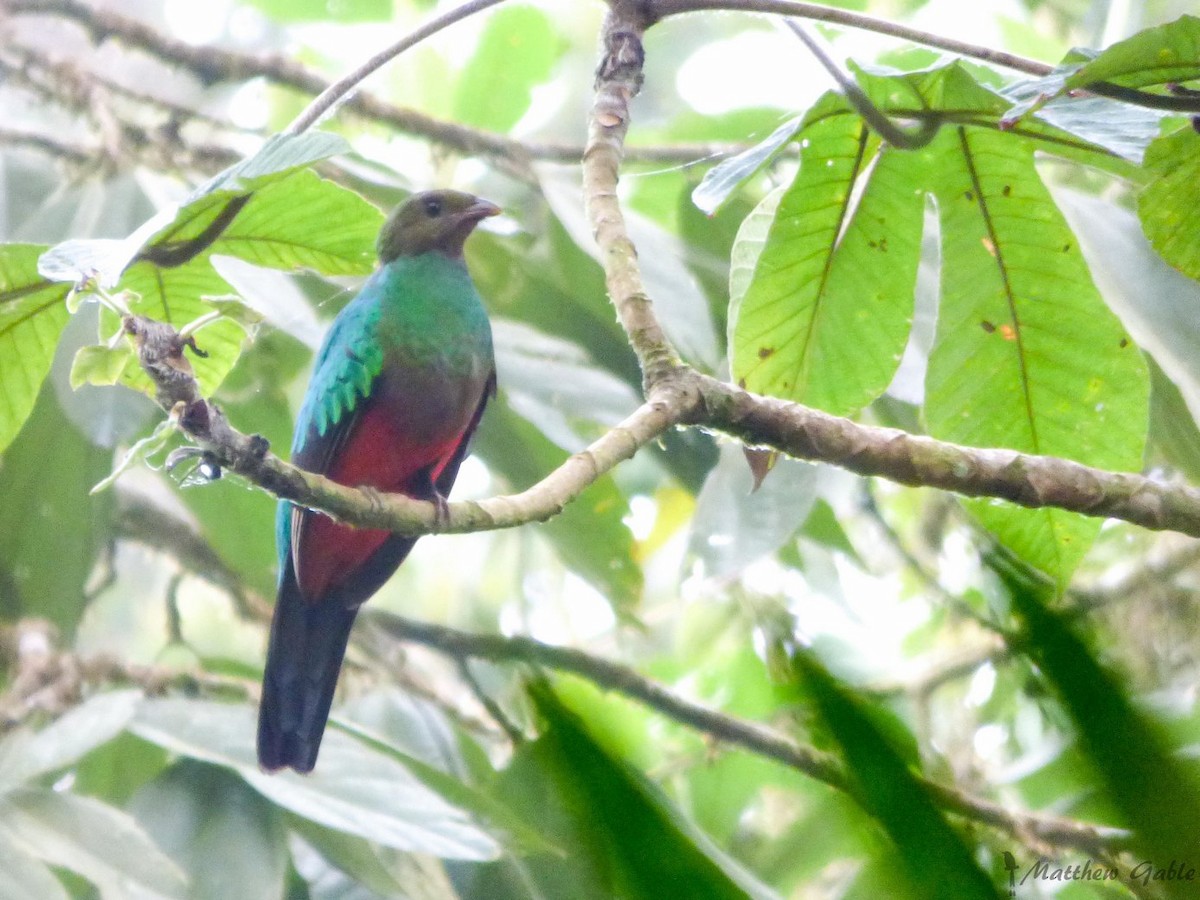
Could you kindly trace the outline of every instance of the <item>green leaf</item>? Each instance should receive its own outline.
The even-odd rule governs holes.
[[[796,116],[781,124],[763,141],[723,161],[708,171],[691,195],[693,203],[707,215],[715,214],[736,188],[763,168],[793,139],[803,124],[803,117]]]
[[[189,196],[187,203],[217,191],[231,191],[240,192],[257,189],[278,178],[333,156],[347,152],[352,148],[344,137],[330,132],[310,131],[299,135],[275,134],[270,136],[255,153],[216,175]]]
[[[931,434],[941,439],[978,447],[1005,447],[1028,453],[1060,456],[1105,469],[1140,470],[1148,418],[1148,376],[1140,354],[1096,290],[1075,238],[1035,171],[1031,148],[992,132],[961,128],[946,131],[931,145],[939,209],[943,266],[937,333],[927,372],[925,417]],[[996,501],[971,501],[969,505],[982,523],[1023,559],[1064,583],[1097,534],[1101,522],[1053,509],[1025,510]]]
[[[116,384],[126,369],[135,364],[133,348],[123,341],[118,347],[110,347],[106,345],[90,345],[82,347],[76,352],[69,376],[70,385],[74,390],[85,384],[108,386]]]
[[[1157,252],[1172,265],[1193,279],[1200,280],[1200,136],[1188,125],[1154,141],[1146,151],[1145,166],[1152,178],[1138,198],[1138,215],[1146,235]]]
[[[998,897],[998,893],[974,860],[971,849],[948,823],[934,802],[927,788],[917,779],[892,741],[879,727],[860,700],[836,680],[810,652],[802,651],[792,654],[791,660],[795,676],[811,699],[845,759],[854,794],[865,809],[880,822],[895,845],[913,886],[922,897],[949,900]]]
[[[1059,189],[1054,192],[1056,201],[1074,227],[1096,283],[1111,309],[1120,317],[1146,356],[1152,379],[1150,438],[1167,459],[1194,481],[1200,481],[1200,436],[1193,421],[1192,408],[1200,409],[1200,285],[1163,261],[1145,238],[1136,216],[1122,205],[1085,194]]]
[[[282,897],[288,860],[284,822],[281,812],[229,771],[184,758],[143,787],[133,799],[129,810],[159,845],[189,876],[188,900],[226,900],[233,897]]]
[[[354,0],[350,2],[331,3],[327,0],[244,0],[248,4],[258,8],[273,20],[286,23],[299,22],[388,22],[392,19],[393,7],[391,0]]]
[[[629,515],[627,499],[610,476],[605,476],[594,483],[559,515],[533,527],[550,541],[563,563],[601,591],[618,612],[629,612],[641,598],[643,577],[633,549],[633,537],[623,520]],[[516,491],[533,484],[564,461],[568,454],[553,443],[535,427],[503,403],[493,402],[489,408],[476,437],[475,451],[491,469],[506,479]]]
[[[47,383],[25,428],[4,455],[0,477],[0,587],[0,617],[14,619],[31,616],[49,619],[67,636],[73,635],[85,605],[84,588],[99,551],[109,538],[112,495],[93,498],[87,494],[93,485],[110,473],[112,452],[92,445],[67,421],[58,405],[51,386]]]
[[[212,245],[210,253],[234,256],[261,266],[284,269],[306,268],[327,275],[362,275],[371,273],[375,262],[375,240],[383,223],[383,213],[357,194],[302,168],[285,176],[260,176],[257,180],[273,179],[257,189],[251,199]],[[175,241],[186,240],[205,218],[201,216],[196,223],[171,238]]]
[[[478,45],[470,57],[458,81],[453,119],[463,124],[502,133],[509,132],[529,108],[533,88],[547,81],[564,47],[548,16],[534,6],[508,5],[490,15]]]
[[[1074,132],[1064,126],[1075,125],[1088,112],[1087,107],[1074,107],[1075,100],[1053,104],[1040,110],[1038,114],[1013,121],[1013,100],[1019,100],[1029,83],[1014,85],[1001,93],[977,77],[980,70],[960,60],[922,70],[897,74],[883,74],[877,69],[857,71],[859,84],[882,110],[903,119],[915,110],[940,113],[943,132],[961,124],[1004,131],[1009,139],[1025,138],[1035,143],[1038,150],[1128,178],[1136,178],[1138,170],[1128,159],[1140,159],[1148,128],[1156,128],[1158,113],[1128,114],[1107,100],[1105,110],[1092,110],[1094,121]],[[1116,138],[1115,131],[1123,124],[1132,127],[1136,133]],[[1061,112],[1064,127],[1055,127]],[[854,114],[846,107],[842,115]]]
[[[211,312],[212,308],[202,297],[229,294],[232,289],[206,261],[175,268],[160,269],[148,262],[138,262],[129,268],[121,280],[121,286],[139,295],[129,303],[131,312],[181,328]],[[207,326],[196,334],[196,343],[207,356],[201,357],[186,349],[187,358],[192,365],[202,393],[207,397],[219,386],[236,361],[247,335],[233,320],[221,319]],[[153,397],[155,387],[132,356],[120,382]],[[105,310],[102,315],[105,333],[119,327],[112,312]]]
[[[1141,31],[1131,37],[1110,46],[1067,79],[1067,89],[1082,88],[1095,82],[1104,81],[1135,88],[1186,81],[1200,77],[1200,19],[1185,15],[1170,23]]]
[[[25,244],[0,244],[0,454],[8,447],[33,410],[39,389],[50,370],[59,337],[70,317],[64,301],[70,286],[48,282],[38,274],[37,259],[46,249],[43,245]]]
[[[72,788],[76,793],[104,798],[108,802],[124,807],[136,792],[168,766],[168,754],[161,748],[126,731],[117,737],[88,754],[72,768],[73,783]]]
[[[203,761],[231,767],[256,790],[281,807],[323,825],[351,833],[391,847],[448,858],[481,860],[493,857],[497,851],[495,841],[472,822],[466,814],[446,802],[392,758],[377,752],[334,729],[324,735],[319,767],[307,777],[289,773],[268,775],[258,767],[253,745],[255,722],[252,710],[245,706],[201,701],[159,700],[145,702],[131,727],[136,734],[167,749]]]
[[[868,174],[875,147],[865,127],[854,117],[812,115],[813,122],[802,131],[801,169],[781,200],[744,297],[736,293],[741,275],[731,271],[730,350],[733,379],[749,390],[815,406],[838,415],[855,413],[882,393],[895,372],[909,332],[925,202],[918,182],[919,157],[886,149]],[[853,201],[855,187],[867,180],[857,205]]]
[[[502,795],[560,845],[572,850],[566,859],[540,859],[533,868],[534,878],[548,886],[549,896],[561,896],[561,885],[571,884],[573,897],[661,898],[665,896],[763,898],[775,896],[720,852],[641,774],[607,752],[574,713],[565,708],[546,686],[533,688],[533,699],[547,727],[537,741],[522,747],[501,780]]]
[[[0,818],[4,828],[28,850],[46,862],[76,873],[96,885],[102,898],[114,900],[133,895],[151,898],[182,898],[187,896],[184,875],[128,814],[91,798],[41,789],[20,789],[0,799]]]
[[[0,793],[71,765],[96,748],[110,741],[123,731],[133,716],[142,697],[141,690],[125,690],[99,694],[72,709],[41,730],[33,731],[26,726],[8,733],[0,744]]]
[[[1200,841],[1200,787],[1194,766],[1186,768],[1170,751],[1161,726],[1134,707],[1120,686],[1123,679],[1101,666],[1080,638],[1046,602],[1053,592],[999,559],[992,562],[1011,592],[1014,610],[1022,625],[1022,641],[1035,663],[1060,696],[1078,730],[1081,745],[1134,834],[1142,856],[1164,867],[1169,860],[1191,860]],[[1170,881],[1162,885],[1171,897],[1194,897],[1194,886]]]
[[[213,310],[206,298],[226,298],[235,292],[212,268],[212,255],[234,256],[257,265],[285,269],[304,268],[330,275],[369,274],[375,262],[374,243],[383,215],[358,195],[302,168],[347,148],[343,138],[318,132],[297,137],[274,136],[254,155],[212,178],[178,207],[165,209],[123,240],[67,241],[42,254],[38,266],[43,276],[76,284],[91,278],[103,288],[130,292],[140,298],[129,301],[129,310],[181,328]],[[236,361],[244,338],[243,330],[228,317],[205,328],[201,340],[208,357],[192,359],[203,394],[212,393]],[[152,392],[149,380],[131,361],[119,380],[147,393]],[[107,310],[103,326],[109,334],[117,329],[114,314]]]

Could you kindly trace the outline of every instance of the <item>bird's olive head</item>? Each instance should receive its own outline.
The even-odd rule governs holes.
[[[497,206],[468,193],[451,190],[433,190],[414,194],[392,212],[379,235],[377,249],[381,264],[385,264],[403,256],[415,256],[434,250],[453,258],[461,255],[464,242],[481,219],[501,213]]]

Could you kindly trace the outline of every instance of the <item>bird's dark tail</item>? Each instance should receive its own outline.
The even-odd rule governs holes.
[[[315,764],[357,608],[334,602],[306,603],[301,595],[289,559],[281,582],[274,611],[266,660],[260,709],[257,745],[259,764],[269,772],[289,766],[302,774],[311,771]]]

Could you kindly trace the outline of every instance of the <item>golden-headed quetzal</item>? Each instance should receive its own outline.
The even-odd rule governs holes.
[[[414,194],[391,214],[378,237],[379,268],[334,321],[317,356],[314,370],[296,424],[292,449],[293,464],[347,485],[364,486],[444,504],[496,381],[490,324],[462,257],[463,244],[481,219],[500,213],[496,206],[466,193],[442,190]],[[343,525],[320,513],[281,500],[276,518],[280,576],[264,675],[258,734],[258,761],[267,771],[288,767],[306,773],[314,767],[351,628],[359,606],[380,588],[408,554],[417,539]]]

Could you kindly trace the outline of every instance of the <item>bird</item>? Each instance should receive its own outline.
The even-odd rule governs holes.
[[[462,191],[433,190],[413,194],[387,217],[377,240],[378,268],[334,320],[316,356],[312,375],[294,427],[292,464],[342,484],[398,493],[437,504],[441,516],[472,436],[497,385],[490,322],[463,258],[463,244],[482,219],[501,213],[498,206]],[[276,526],[279,578],[265,664],[258,724],[257,751],[260,767],[269,772],[287,768],[307,774],[315,765],[351,630],[359,607],[380,589],[408,555],[417,539],[380,530],[354,528],[283,499],[277,507]]]

